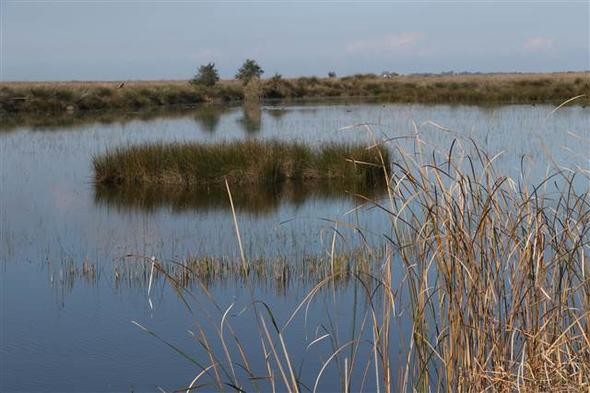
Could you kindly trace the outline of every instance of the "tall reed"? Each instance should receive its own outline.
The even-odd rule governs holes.
[[[342,391],[511,391],[588,391],[590,387],[590,206],[589,173],[582,168],[558,169],[540,182],[532,183],[524,177],[513,179],[495,171],[494,160],[470,139],[455,140],[446,152],[425,148],[424,141],[416,134],[416,151],[407,151],[396,145],[389,146],[396,158],[391,167],[383,166],[389,190],[388,199],[369,201],[391,220],[391,232],[383,235],[387,250],[371,270],[355,272],[355,280],[363,290],[366,307],[348,340],[340,341],[337,326],[322,325],[324,334],[314,336],[306,343],[289,342],[289,328],[299,316],[307,310],[341,273],[333,270],[310,290],[290,315],[280,321],[266,303],[252,302],[258,332],[245,332],[231,326],[229,315],[233,305],[218,308],[219,315],[210,318],[221,326],[213,332],[201,326],[197,340],[207,355],[188,390],[211,383],[219,390],[229,387],[239,391],[317,391],[330,366],[336,365]],[[330,341],[333,349],[325,356],[316,370],[304,375],[293,364],[299,352],[288,350],[295,345],[309,348]],[[394,326],[405,318],[410,327],[410,336],[394,336]],[[247,352],[244,348],[252,337],[260,341],[259,352]],[[255,358],[264,365],[263,370],[254,369]],[[401,363],[397,361],[394,347],[401,351]]]

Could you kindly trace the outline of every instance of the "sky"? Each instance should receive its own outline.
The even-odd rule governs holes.
[[[530,1],[382,1],[378,2],[294,1],[94,1],[0,0],[1,24],[0,79],[5,80],[101,80],[186,79],[194,75],[199,65],[214,61],[222,78],[231,78],[246,58],[254,58],[269,77],[278,72],[284,76],[325,76],[331,70],[340,75],[386,71],[409,73],[457,71],[488,72],[536,72],[590,70],[590,1],[564,2]]]

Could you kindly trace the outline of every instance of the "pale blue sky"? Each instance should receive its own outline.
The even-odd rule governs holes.
[[[52,1],[0,0],[2,17],[2,80],[189,79],[199,64],[216,62],[222,77],[232,77],[245,58],[256,58],[266,72],[265,77],[277,72],[287,76],[314,75],[323,76],[333,69],[338,75],[389,70],[404,73],[454,71],[557,71],[590,69],[590,2],[508,2],[504,1],[402,2],[282,2],[126,1]]]

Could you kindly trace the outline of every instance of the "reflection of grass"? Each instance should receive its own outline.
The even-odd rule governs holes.
[[[21,113],[0,115],[0,131],[10,131],[17,128],[24,127],[46,130],[56,129],[60,130],[92,124],[100,124],[104,125],[115,124],[124,124],[134,121],[147,121],[155,119],[171,119],[190,116],[205,130],[209,132],[214,132],[222,115],[231,109],[227,106],[202,105],[197,107],[190,107],[171,106],[140,110],[131,112],[123,110],[91,111],[55,114],[39,113]]]
[[[96,183],[101,185],[116,184],[164,184],[189,186],[223,184],[225,178],[231,184],[277,184],[287,180],[301,182],[316,180],[327,180],[343,182],[351,187],[357,184],[371,185],[376,183],[382,179],[383,163],[389,167],[389,156],[387,151],[378,147],[368,148],[361,146],[331,144],[322,146],[318,149],[297,143],[247,141],[206,145],[193,143],[143,145],[117,149],[93,159]]]
[[[283,98],[355,97],[377,97],[390,102],[415,103],[467,103],[471,104],[494,103],[533,103],[562,101],[584,93],[587,97],[575,102],[588,104],[590,93],[589,72],[576,73],[479,75],[425,76],[398,76],[388,79],[369,74],[335,78],[304,77],[291,79],[271,79],[262,81],[260,86],[262,98],[272,99]],[[35,112],[62,112],[67,110],[134,109],[168,105],[192,105],[203,102],[240,101],[244,99],[244,85],[235,81],[224,81],[211,88],[200,88],[189,85],[186,81],[149,81],[143,82],[128,82],[121,89],[119,82],[7,82],[0,84],[0,112],[16,113]]]
[[[391,232],[383,234],[387,245],[377,264],[351,274],[364,296],[350,304],[352,318],[343,323],[338,312],[342,299],[335,292],[333,310],[325,297],[317,296],[343,272],[332,257],[321,279],[287,316],[272,309],[265,303],[252,298],[250,309],[257,331],[239,323],[248,313],[231,311],[234,305],[218,306],[214,314],[197,320],[199,342],[205,353],[194,361],[200,368],[190,386],[233,386],[242,391],[288,391],[315,390],[327,369],[338,370],[325,377],[340,381],[341,391],[380,390],[385,392],[396,391],[587,391],[590,387],[590,253],[590,190],[575,188],[575,176],[589,177],[585,170],[560,169],[535,188],[522,179],[511,179],[494,171],[494,159],[474,145],[475,154],[466,157],[467,146],[456,140],[446,152],[408,152],[398,147],[393,172],[385,168],[389,197],[386,204],[374,203],[391,221]],[[215,278],[214,271],[227,269],[226,265],[207,260],[197,260],[179,268],[185,274],[208,279]],[[295,319],[305,319],[307,332],[316,332],[304,342],[289,339]],[[187,304],[196,297],[186,296],[177,268],[162,270]],[[258,262],[243,260],[233,264],[242,274],[256,272]],[[317,304],[324,313],[315,326],[307,326],[309,310]],[[303,371],[296,366],[311,356],[321,359],[317,368]],[[343,326],[352,326],[350,336],[341,337]],[[313,352],[320,342],[329,342],[332,346]],[[406,323],[409,329],[396,331],[396,326]],[[355,257],[355,267],[364,261],[363,256]],[[279,279],[284,265],[277,264]],[[252,342],[260,343],[253,350]]]
[[[189,187],[169,185],[138,185],[114,187],[96,185],[95,190],[95,202],[123,209],[137,209],[149,211],[163,207],[170,207],[173,211],[197,210],[229,210],[230,206],[227,196],[227,190],[223,187],[216,186],[204,187]],[[243,186],[233,197],[233,202],[237,210],[258,214],[270,213],[276,210],[280,203],[287,202],[294,205],[299,205],[303,203],[309,198],[334,199],[343,198],[349,195],[360,195],[372,197],[385,194],[384,184],[376,187],[365,187],[357,183],[353,188],[349,188],[350,184],[334,181],[309,181],[307,182],[284,182],[273,185],[261,185]]]

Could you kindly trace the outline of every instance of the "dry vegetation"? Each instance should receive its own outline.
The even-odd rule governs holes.
[[[407,103],[429,103],[500,104],[558,102],[580,95],[586,95],[577,104],[587,105],[590,99],[590,72],[572,72],[568,73],[534,74],[509,74],[434,76],[398,76],[387,79],[371,74],[332,78],[303,77],[294,79],[272,78],[262,81],[260,88],[264,99],[294,99],[340,97],[374,97],[384,101]],[[191,105],[214,101],[219,102],[240,101],[244,99],[244,86],[237,81],[223,81],[212,87],[194,86],[185,81],[140,81],[118,82],[5,82],[0,84],[0,113],[24,113],[57,112],[87,110],[121,109],[134,110],[156,106]]]
[[[45,113],[85,111],[90,110],[136,110],[161,106],[195,105],[216,99],[222,101],[239,101],[243,96],[240,85],[235,83],[226,83],[220,84],[214,89],[192,86],[188,82],[170,81],[142,81],[140,82],[10,82],[0,84],[0,113]]]
[[[253,301],[252,308],[258,327],[259,351],[246,352],[244,342],[252,340],[252,331],[244,331],[232,325],[229,315],[233,305],[220,307],[217,319],[209,320],[217,327],[211,331],[201,318],[196,322],[200,327],[195,337],[205,356],[194,360],[199,369],[189,388],[223,389],[228,386],[240,391],[316,391],[327,367],[339,369],[341,391],[362,391],[369,377],[380,391],[443,392],[468,391],[535,392],[558,391],[587,392],[590,388],[590,192],[587,186],[590,174],[582,168],[560,169],[535,186],[530,186],[525,179],[513,179],[495,172],[492,158],[470,141],[455,141],[446,152],[421,152],[422,141],[417,137],[417,151],[408,152],[392,145],[396,158],[392,168],[383,166],[388,188],[388,198],[371,202],[391,220],[391,233],[384,234],[386,248],[372,269],[347,269],[365,290],[365,311],[351,340],[339,343],[337,328],[321,327],[325,335],[297,345],[313,345],[320,340],[331,340],[333,351],[322,359],[322,368],[302,375],[296,367],[299,352],[289,352],[289,327],[342,272],[333,265],[287,318],[279,320],[263,303]],[[410,319],[411,331],[409,337],[393,337],[393,330],[401,318]],[[402,341],[402,364],[395,364],[394,348]],[[185,273],[209,268],[208,262],[199,262]],[[255,268],[242,254],[241,271]],[[187,303],[191,297],[178,286],[179,293]],[[367,261],[360,253],[352,265]],[[263,364],[259,370],[253,364]]]

